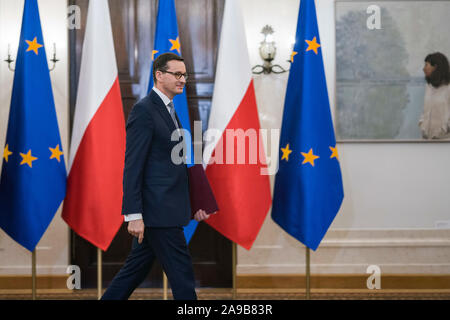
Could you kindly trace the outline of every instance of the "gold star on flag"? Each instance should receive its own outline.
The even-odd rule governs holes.
[[[59,144],[54,148],[49,148],[52,154],[50,158],[50,159],[54,159],[54,158],[58,160],[58,162],[60,162],[60,158],[63,153],[59,148]]]
[[[294,60],[294,56],[298,54],[298,52],[293,51],[291,54],[290,62],[291,61],[293,64]]]
[[[334,148],[330,146],[331,147],[329,147],[332,152],[332,153],[330,157],[330,159],[333,158],[337,158],[335,159],[339,160],[337,148],[338,147],[334,147]]]
[[[317,43],[316,37],[314,37],[313,40],[305,40],[308,44],[308,48],[305,50],[308,51],[312,50],[316,53],[314,54],[318,54],[318,52],[317,50],[321,45]]]
[[[30,51],[34,51],[37,56],[38,54],[38,49],[44,46],[38,43],[37,42],[37,37],[36,37],[32,40],[34,41],[24,40],[27,42],[28,46],[26,52]]]
[[[31,150],[29,150],[27,154],[20,153],[20,154],[22,157],[22,161],[19,165],[28,164],[31,169],[32,167],[32,161],[34,161],[38,159],[38,158],[32,156],[31,154]]]
[[[284,159],[287,161],[289,160],[289,156],[291,152],[292,154],[292,150],[289,149],[289,144],[287,144],[285,148],[281,148],[281,149],[283,153],[281,160],[285,160]]]
[[[158,50],[152,50],[152,62],[154,60],[155,54],[159,52]]]
[[[313,154],[313,153],[312,147],[307,154],[302,152],[301,153],[304,157],[305,158],[302,164],[309,163],[313,166],[314,166],[314,160],[315,160],[320,157]]]
[[[9,148],[8,144],[7,144],[4,150],[3,156],[6,162],[8,162],[8,157],[12,154],[14,154],[9,150],[7,149]]]
[[[175,50],[177,50],[180,55],[180,45],[179,38],[178,36],[175,40],[169,39],[170,43],[171,41],[172,47],[171,46],[170,51]]]

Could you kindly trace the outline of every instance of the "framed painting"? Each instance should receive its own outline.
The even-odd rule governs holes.
[[[335,121],[337,140],[342,142],[349,141],[393,141],[404,142],[435,141],[446,142],[450,141],[450,87],[448,83],[450,48],[450,1],[352,1],[336,0],[336,108]]]

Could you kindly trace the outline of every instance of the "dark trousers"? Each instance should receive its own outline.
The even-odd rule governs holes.
[[[171,287],[174,299],[179,300],[196,300],[195,283],[194,275],[191,258],[188,250],[183,230],[181,227],[167,228],[154,228],[146,227],[144,233],[144,239],[140,245],[134,236],[132,249],[123,266],[114,279],[102,297],[102,300],[127,300],[137,286],[141,284],[148,274],[156,257],[164,269]]]

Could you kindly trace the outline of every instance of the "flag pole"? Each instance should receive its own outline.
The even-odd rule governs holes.
[[[310,248],[308,247],[306,247],[306,300],[310,300]]]
[[[36,250],[35,248],[32,252],[32,300],[36,300]]]
[[[237,246],[235,242],[233,242],[232,245],[232,283],[233,287],[232,292],[232,299],[235,300],[236,298],[237,293],[236,282],[236,273],[237,255]]]
[[[168,280],[166,275],[164,271],[163,272],[163,300],[168,300]]]
[[[102,295],[102,252],[100,248],[97,248],[97,285],[98,289],[97,294],[98,300],[100,300]]]

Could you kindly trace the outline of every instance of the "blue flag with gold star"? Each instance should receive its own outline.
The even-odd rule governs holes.
[[[174,0],[160,0],[159,3],[156,27],[154,47],[152,53],[152,62],[161,54],[168,52],[172,52],[180,56],[181,56],[181,46],[179,38],[176,13]],[[176,95],[173,100],[175,110],[183,128],[190,131],[190,124],[187,101],[185,89],[182,94]],[[154,85],[153,77],[151,71],[153,66],[153,62],[150,68],[150,75],[148,91],[149,93],[151,91]],[[188,166],[192,165],[193,161],[188,161]]]
[[[272,212],[272,219],[278,224],[289,234],[311,249],[316,250],[340,208],[344,195],[340,168],[328,96],[314,0],[301,0],[296,35],[296,41],[291,58],[291,65],[285,100],[280,142],[280,149],[279,168],[275,180],[274,194]]]
[[[180,56],[181,56],[181,47],[179,37],[176,12],[174,0],[160,0],[159,3],[156,27],[154,47],[152,53],[152,63],[150,67],[150,75],[148,91],[149,92],[153,89],[154,83],[152,74],[153,62],[159,55],[168,52],[172,52]],[[175,110],[183,128],[191,133],[190,121],[186,94],[184,89],[182,94],[176,95],[173,100]],[[188,244],[196,229],[198,223],[194,220],[192,220],[184,229],[185,236]],[[188,168],[193,166],[194,163],[193,152],[187,152],[188,159],[187,162]],[[192,148],[188,148],[188,151],[192,151]]]
[[[3,153],[3,161],[0,185],[0,226],[10,237],[29,250],[33,251],[50,223],[65,196],[66,184],[66,171],[47,61],[40,21],[37,0],[25,0],[21,32],[15,70],[6,141]]]

